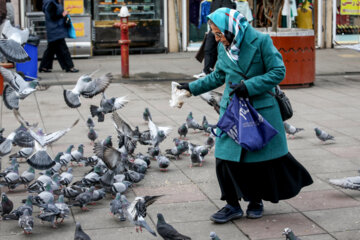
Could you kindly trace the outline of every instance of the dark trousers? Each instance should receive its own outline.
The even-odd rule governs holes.
[[[218,42],[216,42],[214,34],[210,31],[209,32],[207,35],[205,44],[204,49],[204,67],[203,71],[206,75],[207,74],[211,73],[211,69],[214,69],[215,64],[217,60],[217,48]]]
[[[60,39],[52,42],[48,42],[47,48],[44,53],[40,64],[39,69],[43,68],[46,69],[52,69],[53,65],[54,56],[56,55],[57,58],[60,65],[63,70],[69,70],[74,67],[73,61],[72,61],[70,53],[65,41],[65,39]]]

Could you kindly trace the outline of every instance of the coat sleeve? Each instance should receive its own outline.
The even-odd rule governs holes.
[[[223,85],[225,81],[225,73],[221,70],[219,65],[220,65],[218,60],[218,63],[217,63],[214,71],[205,77],[189,83],[189,87],[191,92],[194,96],[196,96],[209,91],[217,88]]]
[[[52,20],[56,21],[57,20],[63,17],[63,15],[62,15],[64,10],[61,4],[58,4],[54,2],[51,2],[48,6],[46,10],[49,14]]]
[[[261,49],[260,49],[263,62],[264,66],[265,73],[263,75],[259,75],[251,78],[244,82],[248,90],[249,96],[259,95],[265,92],[270,90],[277,85],[284,79],[285,75],[286,69],[284,65],[283,60],[281,55],[273,44],[270,35],[265,35],[261,45]]]

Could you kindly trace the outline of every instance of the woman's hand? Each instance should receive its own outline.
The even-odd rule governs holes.
[[[243,82],[242,80],[240,84],[232,85],[232,83],[230,83],[230,88],[234,89],[229,93],[229,96],[233,95],[235,93],[238,98],[245,98],[249,97],[248,91],[246,85],[245,86],[244,81]]]
[[[186,90],[191,93],[189,86],[189,83],[178,83],[181,84],[177,86],[177,89],[182,90]]]
[[[68,14],[70,13],[66,10],[64,10],[62,14],[64,18],[67,14]]]

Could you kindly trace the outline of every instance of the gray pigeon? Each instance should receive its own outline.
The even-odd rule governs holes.
[[[37,90],[36,88],[39,84],[37,80],[30,81],[26,81],[17,73],[2,67],[0,67],[0,72],[3,77],[5,82],[9,83],[9,85],[6,85],[3,91],[3,97],[4,103],[7,108],[11,110],[14,109],[19,109],[19,102],[20,98],[22,100]]]
[[[56,206],[54,203],[54,199],[50,199],[48,203],[41,206],[42,209],[40,213],[37,217],[43,221],[46,221],[51,223],[53,228],[57,228],[56,225],[56,221],[57,217],[60,213],[60,211]]]
[[[117,129],[118,135],[122,135],[123,137],[127,137],[131,139],[138,140],[139,140],[141,134],[138,129],[139,128],[136,128],[133,130],[129,123],[126,122],[118,113],[114,111],[112,114],[112,118],[116,131]],[[119,147],[121,147],[120,144],[119,142]],[[143,139],[143,141],[147,141],[145,140]]]
[[[95,128],[90,127],[92,128],[89,128],[88,137],[90,141],[91,139],[92,144],[98,137],[98,135],[97,132],[93,129]]]
[[[72,90],[64,90],[63,94],[64,96],[65,103],[71,108],[76,108],[80,106],[81,104],[80,99],[80,95],[86,98],[91,98],[96,95],[100,93],[105,91],[105,90],[109,85],[113,78],[113,76],[110,72],[104,75],[99,78],[94,79],[92,78],[93,76],[98,70],[90,74],[86,74],[79,77],[75,86]]]
[[[30,166],[28,170],[24,171],[20,176],[20,180],[19,178],[20,183],[25,185],[25,187],[28,187],[29,183],[33,181],[35,178],[35,170]]]
[[[178,133],[180,137],[179,137],[180,139],[183,135],[183,139],[185,139],[188,132],[188,129],[186,123],[182,124],[178,129]]]
[[[213,137],[209,136],[206,140],[205,142],[205,146],[209,148],[209,150],[215,145],[215,141]]]
[[[92,116],[89,116],[86,122],[88,128],[91,129],[89,128],[94,128],[95,126],[94,122],[91,117]]]
[[[60,184],[65,185],[66,187],[72,182],[73,178],[73,173],[72,175],[73,170],[74,169],[70,168],[65,172],[61,173],[60,178]]]
[[[0,39],[0,53],[5,56],[8,60],[13,62],[20,63],[25,62],[30,60],[30,58],[22,46],[23,43],[24,45],[27,41],[29,36],[29,29],[27,29],[27,28],[23,30],[16,28],[12,26],[9,20],[6,20],[4,24],[3,23],[3,28],[1,34],[5,37],[2,39]]]
[[[30,215],[32,215],[33,209],[33,197],[32,195],[28,195],[27,200],[26,198],[25,204],[12,211],[10,214],[6,215],[3,216],[3,220],[19,220],[20,216],[22,216],[23,215],[25,210],[27,209],[28,210]]]
[[[156,227],[158,234],[165,240],[191,240],[191,238],[187,236],[180,234],[174,227],[167,223],[166,222],[162,214],[158,212],[157,217],[158,219]]]
[[[356,176],[352,177],[348,177],[339,179],[329,179],[329,182],[334,185],[347,189],[358,190],[360,190],[360,176]]]
[[[222,94],[214,91],[210,91],[200,95],[201,98],[205,101],[211,106],[212,106],[217,113],[220,114],[220,103],[222,96]]]
[[[18,152],[11,155],[9,157],[17,158],[21,158],[26,159],[34,152],[34,148],[33,147],[27,148],[28,147],[24,148],[21,148]]]
[[[15,165],[13,171],[10,172],[6,174],[3,181],[0,181],[0,187],[7,186],[9,190],[14,189],[20,184],[20,180],[19,182],[20,177],[18,171],[18,165]]]
[[[45,174],[39,176],[36,181],[28,186],[28,188],[27,188],[30,193],[34,192],[39,193],[45,189],[45,185],[48,183],[51,183],[52,181],[51,175],[52,175],[50,170],[46,170],[45,173]]]
[[[104,198],[105,198],[106,194],[105,189],[103,188],[101,189],[94,190],[93,194],[92,195],[92,202],[95,202],[100,200]]]
[[[149,119],[152,120],[151,114],[148,108],[145,108],[144,112],[143,113],[143,118],[145,122],[146,120],[146,123]]]
[[[149,155],[153,158],[155,158],[158,154],[159,156],[160,151],[159,147],[149,147],[147,153],[149,153]]]
[[[285,130],[288,135],[292,135],[293,136],[299,132],[304,130],[304,128],[298,128],[286,122],[284,122],[284,126]]]
[[[71,157],[71,161],[70,163],[72,166],[73,162],[76,162],[79,166],[82,165],[80,162],[84,157],[83,155],[84,153],[84,145],[82,144],[80,144],[77,149],[73,151],[70,153],[72,158]]]
[[[71,144],[67,149],[63,155],[61,155],[59,161],[62,167],[66,167],[67,169],[67,166],[70,162],[72,158],[71,153],[71,152],[74,147],[75,146]]]
[[[317,138],[324,142],[328,140],[334,140],[334,137],[326,132],[318,128],[316,128],[314,129],[316,134]]]
[[[211,232],[210,235],[210,239],[213,240],[221,240],[217,235],[215,232]]]
[[[87,234],[83,231],[80,223],[78,221],[76,224],[76,228],[75,233],[74,240],[91,240],[91,239],[88,234]]]
[[[121,153],[116,149],[110,146],[103,145],[102,143],[98,141],[99,142],[95,142],[94,147],[94,149],[93,149],[96,156],[102,159],[108,169],[114,170],[117,166],[118,163],[121,163]]]
[[[165,156],[163,155],[160,155],[156,156],[157,163],[159,167],[160,171],[167,171],[170,164],[170,160]]]
[[[171,129],[170,127],[158,127],[154,124],[152,120],[149,119],[148,123],[149,131],[150,129],[151,141],[152,145],[155,147],[159,146],[159,145],[167,136],[170,133]]]
[[[190,143],[189,144],[190,158],[191,162],[190,167],[191,167],[195,164],[200,166],[201,167],[205,156],[208,154],[209,150],[210,149],[206,146],[198,145]]]
[[[190,112],[187,117],[186,120],[187,127],[190,129],[190,128],[194,129],[194,131],[198,129],[199,130],[204,130],[202,126],[194,120],[192,113],[193,112]]]
[[[111,190],[112,194],[116,194],[118,193],[122,194],[122,193],[126,192],[126,191],[132,184],[131,182],[127,181],[124,181],[120,182],[114,182],[111,188]]]
[[[188,150],[188,146],[187,142],[183,142],[182,144],[178,144],[178,145],[170,149],[166,149],[165,151],[167,155],[168,154],[174,156],[178,159],[180,155],[181,154],[187,151]]]
[[[120,221],[124,221],[126,220],[125,213],[124,214],[121,198],[121,194],[119,193],[117,193],[115,199],[110,202],[110,211],[114,216],[118,215]]]
[[[70,199],[74,199],[80,194],[84,192],[82,187],[76,186],[77,185],[73,185],[62,189],[61,192],[64,196],[65,197]]]
[[[287,240],[302,240],[296,236],[290,228],[285,228],[282,234],[283,235],[285,235],[286,239]]]
[[[90,112],[92,117],[98,116],[98,122],[103,122],[105,114],[113,112],[122,108],[128,103],[128,101],[125,96],[123,97],[113,97],[109,99],[106,98],[105,93],[103,93],[102,98],[100,102],[100,107],[93,105],[90,106]]]
[[[126,179],[124,180],[129,181],[133,183],[137,183],[141,181],[144,177],[145,175],[131,170],[127,170],[124,172],[125,178]]]
[[[88,204],[92,202],[92,196],[95,189],[93,185],[90,189],[82,193],[77,196],[76,195],[75,202],[77,202],[72,205],[76,206],[80,206],[83,211],[90,210],[85,206]]]
[[[1,194],[1,209],[0,207],[1,217],[3,217],[5,215],[9,214],[13,209],[13,203],[7,196],[4,192],[2,193]]]
[[[202,127],[204,130],[206,134],[210,134],[212,129],[216,127],[216,125],[210,124],[208,122],[206,116],[203,116]]]
[[[156,236],[156,234],[154,230],[152,230],[145,220],[147,207],[156,201],[162,195],[157,195],[159,196],[152,196],[136,197],[132,203],[127,207],[126,211],[126,215],[129,221],[136,226],[136,230],[138,233],[138,226],[140,229],[141,232],[143,227],[153,235]]]
[[[64,219],[65,218],[69,216],[70,212],[69,206],[64,202],[64,195],[60,195],[55,205],[59,210],[60,211],[58,215],[56,217],[56,221],[57,223],[57,219],[61,218],[61,220],[60,222],[62,223]]]
[[[34,219],[30,213],[28,209],[25,209],[23,214],[19,217],[18,224],[23,230],[25,234],[31,234],[34,226]]]

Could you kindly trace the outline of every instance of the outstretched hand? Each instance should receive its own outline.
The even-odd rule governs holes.
[[[189,86],[189,83],[179,83],[179,86],[178,84],[177,89],[182,90],[186,90],[191,93]]]

